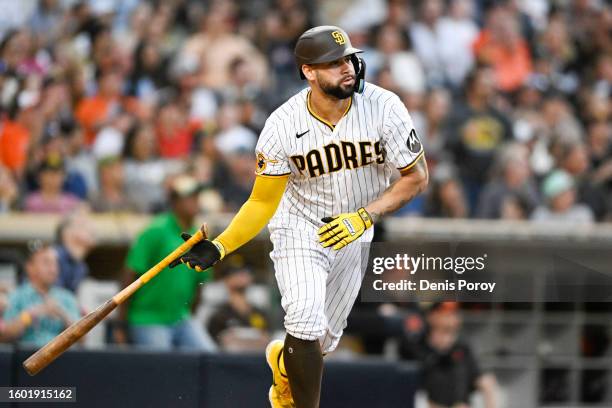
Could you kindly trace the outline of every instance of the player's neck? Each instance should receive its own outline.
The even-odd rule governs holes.
[[[309,99],[310,109],[318,116],[335,126],[345,114],[349,105],[351,102],[351,98],[339,99],[326,94],[317,88],[311,88]]]

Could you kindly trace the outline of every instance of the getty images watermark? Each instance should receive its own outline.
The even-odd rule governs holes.
[[[555,247],[533,240],[528,243],[522,242],[501,244],[495,241],[413,242],[407,244],[394,242],[372,243],[370,247],[364,246],[361,259],[365,272],[360,295],[361,302],[459,301],[466,302],[612,302],[612,255],[608,247],[602,248],[593,245],[581,250],[565,247]]]
[[[448,300],[463,301],[494,301],[500,286],[499,277],[490,271],[490,265],[497,266],[488,249],[480,246],[452,244],[448,243],[430,243],[409,248],[397,243],[373,243],[369,252],[362,253],[362,260],[367,259],[365,267],[366,272],[361,291],[361,300],[375,302],[399,302]],[[498,253],[493,249],[494,258],[498,258]]]
[[[375,291],[428,291],[486,291],[493,294],[497,282],[486,281],[478,282],[461,279],[430,280],[422,277],[414,278],[419,272],[453,272],[458,275],[462,275],[467,272],[474,271],[485,271],[486,265],[487,253],[477,257],[455,257],[427,256],[422,253],[418,256],[413,256],[406,253],[393,256],[379,256],[372,258],[372,273],[379,276],[387,272],[406,272],[413,278],[409,279],[401,279],[397,281],[386,281],[382,277],[373,281],[372,286]]]

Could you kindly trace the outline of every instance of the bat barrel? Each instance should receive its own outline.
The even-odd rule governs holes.
[[[32,376],[39,372],[52,362],[68,348],[78,340],[116,308],[117,304],[113,299],[110,299],[87,315],[67,328],[59,335],[44,346],[26,360],[23,364],[23,366],[27,373]]]

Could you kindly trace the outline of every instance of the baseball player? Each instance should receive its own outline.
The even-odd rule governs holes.
[[[314,408],[319,406],[323,361],[323,355],[335,349],[346,325],[346,320],[358,293],[363,276],[362,261],[373,235],[373,225],[383,216],[403,206],[427,186],[428,176],[423,149],[406,108],[397,96],[391,92],[364,81],[365,65],[343,29],[333,26],[319,26],[302,33],[295,47],[295,56],[301,78],[308,80],[309,87],[299,92],[273,112],[266,122],[256,147],[257,177],[250,197],[237,213],[228,227],[216,239],[200,242],[173,264],[182,262],[197,270],[205,270],[253,238],[268,223],[273,247],[271,254],[284,311],[285,340],[269,343],[265,357],[273,372],[273,382],[269,395],[272,407]],[[394,168],[398,169],[402,177],[389,184]]]

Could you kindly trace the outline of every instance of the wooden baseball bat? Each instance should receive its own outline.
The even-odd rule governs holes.
[[[137,279],[99,307],[71,325],[28,358],[23,364],[27,373],[33,376],[46,367],[108,315],[112,311],[173,261],[179,257],[193,246],[207,237],[207,229],[204,223],[201,228],[193,236],[178,247],[157,264],[151,268]]]

